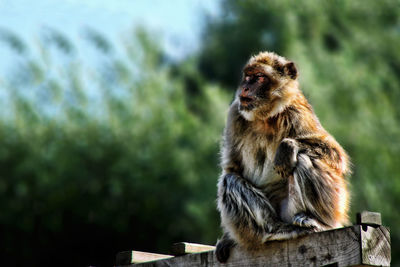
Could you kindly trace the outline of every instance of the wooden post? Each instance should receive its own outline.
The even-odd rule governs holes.
[[[148,263],[142,263],[128,266],[140,267],[159,266],[253,266],[328,266],[332,267],[351,266],[390,266],[391,257],[390,252],[390,236],[388,228],[380,225],[380,216],[375,213],[362,212],[358,217],[358,225],[310,234],[306,236],[290,240],[267,242],[262,250],[258,251],[247,251],[241,247],[236,247],[231,251],[231,255],[226,264],[222,264],[218,262],[215,255],[215,251],[197,253],[155,261]],[[180,252],[188,252],[190,246],[182,245]]]
[[[364,212],[361,212],[357,213],[356,223],[359,225],[379,226],[382,225],[381,214],[376,212],[362,211]]]
[[[117,254],[116,261],[116,265],[119,266],[129,265],[138,263],[155,261],[158,260],[171,258],[174,256],[161,254],[152,253],[137,251],[125,251]]]
[[[199,244],[183,242],[179,242],[181,243],[175,243],[171,248],[171,253],[176,256],[181,256],[181,255],[197,253],[210,251],[215,250],[215,247],[213,246]]]

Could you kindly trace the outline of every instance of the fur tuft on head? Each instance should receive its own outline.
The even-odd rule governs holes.
[[[251,57],[247,63],[247,66],[262,65],[266,65],[270,66],[274,69],[282,76],[295,80],[298,76],[298,72],[296,67],[294,63],[281,56],[280,56],[273,52],[269,52],[265,51]]]

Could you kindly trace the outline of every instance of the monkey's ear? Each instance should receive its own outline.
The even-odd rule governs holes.
[[[294,63],[292,62],[288,62],[288,63],[284,65],[284,73],[288,76],[294,80],[298,77],[298,74],[297,69]]]

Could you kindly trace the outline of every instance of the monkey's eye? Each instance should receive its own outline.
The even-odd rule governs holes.
[[[267,76],[261,73],[257,74],[255,76],[258,82],[262,82],[263,83],[268,82],[268,80]]]

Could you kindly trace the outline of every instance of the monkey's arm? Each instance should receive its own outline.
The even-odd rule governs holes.
[[[293,171],[297,164],[297,158],[299,147],[297,141],[293,139],[288,138],[284,138],[286,139],[283,139],[278,148],[275,156],[274,163],[274,168],[277,173],[283,178],[286,178],[290,176],[293,172]]]
[[[347,202],[347,197],[345,189],[346,185],[341,172],[336,166],[341,166],[339,150],[320,140],[304,139],[295,139],[285,138],[281,143],[278,148],[275,156],[274,165],[275,170],[283,177],[288,178],[288,203],[286,213],[286,217],[291,219],[293,223],[302,226],[313,226],[320,230],[325,229],[332,228],[341,224],[345,220],[341,216],[344,212],[343,202]]]

